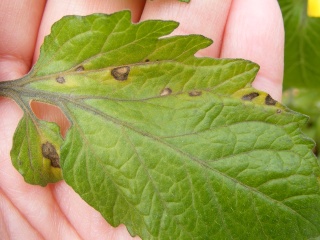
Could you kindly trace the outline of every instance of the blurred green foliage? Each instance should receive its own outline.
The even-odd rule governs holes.
[[[307,12],[308,0],[278,0],[283,15],[285,28],[285,59],[284,82],[284,88],[283,103],[292,109],[310,116],[310,120],[308,125],[304,130],[307,135],[315,140],[317,144],[315,151],[316,154],[320,152],[320,93],[320,18],[309,17]]]

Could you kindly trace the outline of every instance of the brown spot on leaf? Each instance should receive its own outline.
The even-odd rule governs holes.
[[[78,72],[84,71],[84,67],[81,65],[82,66],[79,66],[74,70]]]
[[[197,90],[191,90],[193,91],[189,92],[189,96],[193,97],[195,96],[199,96],[203,93],[201,91]]]
[[[127,80],[130,70],[130,67],[128,66],[124,66],[122,67],[118,67],[111,70],[111,75],[117,80],[122,81]]]
[[[268,94],[265,99],[265,104],[268,105],[276,105],[277,101],[275,100]]]
[[[149,59],[145,59],[145,62],[149,62],[150,60]]]
[[[259,93],[255,92],[252,92],[252,93],[245,95],[241,98],[243,99],[241,100],[250,101],[255,98],[259,96]]]
[[[65,78],[60,76],[56,78],[56,82],[57,82],[61,84],[65,83]]]
[[[160,95],[163,96],[167,96],[171,94],[172,92],[173,91],[169,88],[165,88],[161,91]]]
[[[60,168],[60,164],[59,163],[60,159],[58,154],[55,148],[51,143],[47,141],[46,143],[42,144],[42,153],[43,157],[47,158],[48,159],[51,161],[51,166],[53,167]]]

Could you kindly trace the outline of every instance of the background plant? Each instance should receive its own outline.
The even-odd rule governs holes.
[[[284,90],[283,101],[286,105],[295,110],[310,116],[309,124],[303,129],[307,134],[314,139],[317,144],[314,150],[318,156],[320,141],[320,109],[320,17],[308,17],[308,1],[304,0],[278,0],[283,14],[285,29],[285,60],[284,83]]]

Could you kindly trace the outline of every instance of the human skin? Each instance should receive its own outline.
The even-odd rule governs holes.
[[[17,79],[26,74],[38,58],[39,50],[45,35],[49,34],[51,25],[63,16],[72,14],[83,15],[99,12],[110,13],[129,8],[132,12],[132,21],[137,22],[148,19],[162,19],[179,21],[180,25],[173,35],[194,33],[201,34],[214,40],[214,44],[198,53],[197,56],[204,56],[224,58],[242,58],[252,60],[260,65],[260,70],[253,84],[254,87],[267,92],[275,99],[281,100],[283,69],[284,37],[283,22],[280,10],[276,0],[191,0],[191,4],[181,3],[176,0],[75,0],[64,1],[58,0],[39,0],[35,1],[25,0],[0,0],[0,81]],[[96,210],[89,206],[63,181],[43,187],[30,185],[24,182],[23,178],[12,165],[10,158],[10,152],[14,131],[23,113],[19,107],[9,99],[0,96],[0,237],[4,239],[132,239],[123,225],[116,228],[111,227]],[[56,122],[66,130],[67,122],[61,113],[54,109],[50,111],[41,104],[33,104],[34,111],[41,118]]]

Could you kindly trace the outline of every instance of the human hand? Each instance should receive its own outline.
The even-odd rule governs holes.
[[[191,0],[190,4],[181,3],[176,0],[133,0],[77,0],[63,1],[53,0],[49,1],[41,0],[36,1],[20,0],[2,0],[0,4],[1,13],[0,18],[0,80],[16,79],[26,74],[38,57],[39,49],[45,35],[49,34],[50,28],[53,23],[65,15],[72,14],[85,15],[96,12],[109,13],[126,9],[131,9],[134,21],[150,19],[158,19],[175,20],[180,22],[180,27],[172,34],[185,34],[196,33],[204,35],[214,40],[214,44],[208,48],[200,51],[197,56],[205,56],[227,58],[245,58],[258,63],[262,67],[253,85],[257,88],[266,91],[276,99],[280,101],[282,88],[284,33],[280,9],[276,0],[257,1],[253,0]],[[63,181],[46,187],[34,186],[25,183],[22,177],[13,167],[9,156],[14,131],[23,113],[14,102],[5,98],[0,98],[0,220],[0,236],[4,239],[65,239],[132,239],[123,225],[114,229],[103,219],[99,213],[89,206],[67,185]],[[55,121],[66,129],[67,122],[61,113],[54,111],[48,112],[47,108],[40,104],[34,104],[34,110],[38,116],[48,120]]]

